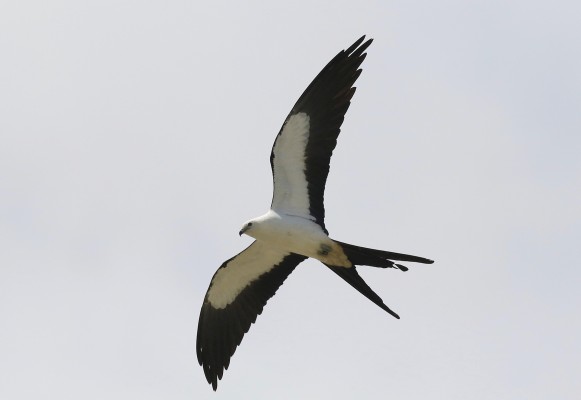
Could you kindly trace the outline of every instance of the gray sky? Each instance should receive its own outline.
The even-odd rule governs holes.
[[[283,7],[272,2],[102,1],[4,1],[0,12],[0,399],[295,399],[299,398],[502,399],[573,399],[579,395],[581,249],[581,4],[571,1],[439,1],[287,2]],[[334,155],[326,193],[327,227],[335,238],[356,244],[435,258],[435,265],[413,265],[409,272],[359,268],[367,281],[402,320],[391,318],[315,261],[303,263],[273,298],[236,353],[216,394],[211,391],[195,358],[195,334],[200,305],[215,268],[251,242],[237,233],[243,221],[266,212],[272,195],[268,154],[282,121],[304,88],[328,61],[364,33],[374,38]]]

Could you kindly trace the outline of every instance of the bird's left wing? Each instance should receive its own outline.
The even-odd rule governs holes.
[[[343,120],[355,90],[354,84],[361,72],[359,68],[366,55],[365,51],[373,39],[366,40],[364,35],[347,49],[338,53],[315,78],[300,97],[287,117],[274,143],[270,157],[274,186],[271,208],[278,212],[307,218],[316,222],[325,230],[324,219],[325,214],[323,200],[326,181],[328,175],[330,158],[335,147]]]
[[[242,252],[223,263],[213,276],[202,306],[199,319],[197,335],[197,357],[199,363],[203,368],[207,380],[216,391],[218,380],[222,378],[224,370],[228,368],[230,360],[245,334],[261,312],[264,306],[298,264],[307,258],[296,254],[273,249],[261,242],[255,241]]]

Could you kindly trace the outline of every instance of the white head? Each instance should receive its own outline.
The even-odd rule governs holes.
[[[239,235],[245,234],[256,239],[259,239],[259,237],[263,237],[272,233],[272,230],[276,225],[280,218],[277,213],[276,213],[271,210],[263,215],[248,221],[244,224],[239,232]]]
[[[244,224],[239,232],[239,235],[246,234],[252,237],[252,229],[256,227],[257,223],[257,222],[253,220],[249,220],[251,221],[248,221]]]

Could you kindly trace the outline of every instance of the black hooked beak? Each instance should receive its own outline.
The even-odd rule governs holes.
[[[245,225],[239,232],[239,236],[240,236],[248,230],[252,225],[253,224],[249,223]]]

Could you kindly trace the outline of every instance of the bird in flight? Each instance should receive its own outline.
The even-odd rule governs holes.
[[[331,239],[325,227],[324,192],[331,157],[346,112],[356,89],[353,85],[361,73],[359,68],[366,56],[365,51],[372,42],[363,36],[347,49],[340,52],[324,67],[299,98],[284,122],[275,140],[270,157],[274,188],[272,201],[269,212],[245,223],[238,234],[252,236],[256,240],[243,251],[222,264],[212,278],[201,308],[197,333],[197,358],[204,371],[207,381],[215,390],[237,347],[268,301],[298,264],[310,257],[318,260],[370,300],[395,318],[399,318],[366,283],[357,272],[356,264],[384,268],[396,268],[405,272],[408,268],[393,261],[401,261],[431,264],[432,260],[416,256],[356,246]]]

